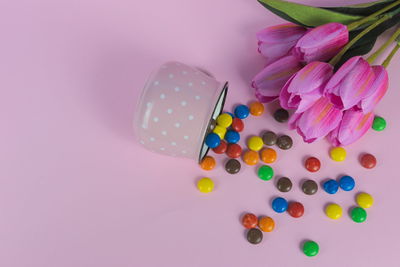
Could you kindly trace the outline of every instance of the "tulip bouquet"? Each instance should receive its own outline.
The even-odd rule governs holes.
[[[264,29],[257,34],[259,53],[266,58],[266,67],[254,77],[252,84],[256,97],[262,102],[270,102],[278,99],[283,108],[294,111],[289,121],[289,128],[297,130],[305,142],[310,143],[325,137],[335,146],[346,146],[361,138],[371,127],[374,118],[373,111],[388,89],[388,74],[386,69],[394,55],[400,47],[400,0],[386,0],[352,6],[324,8],[315,7],[277,0],[257,0],[266,8],[289,22]],[[390,38],[379,48],[366,59],[361,57],[372,50],[377,39],[382,33],[393,27],[398,27]],[[375,63],[376,58],[393,43],[396,45],[380,66]]]

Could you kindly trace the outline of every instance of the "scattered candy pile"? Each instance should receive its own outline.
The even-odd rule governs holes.
[[[250,114],[254,116],[261,116],[264,112],[264,105],[259,102],[253,102],[248,106],[240,105],[235,108],[234,114],[227,112],[220,114],[214,123],[211,123],[210,131],[205,140],[206,145],[212,149],[216,154],[225,154],[230,158],[225,164],[225,170],[230,174],[235,174],[241,171],[241,164],[239,160],[241,156],[244,163],[251,166],[257,165],[261,161],[267,164],[272,164],[278,159],[277,151],[270,147],[275,145],[282,150],[290,149],[293,145],[292,137],[286,135],[277,136],[273,131],[266,131],[261,136],[251,136],[247,142],[248,150],[244,151],[238,143],[241,137],[240,133],[244,128],[243,119],[247,118]],[[263,232],[272,232],[275,226],[274,220],[270,217],[263,217],[259,219],[253,213],[246,213],[242,219],[242,224],[247,230],[247,241],[253,244],[259,244],[263,238]],[[273,210],[278,213],[286,213],[295,218],[301,218],[306,210],[301,202],[288,202],[284,197],[275,197],[271,204]],[[359,223],[364,222],[367,217],[366,209],[371,207],[374,201],[371,195],[363,192],[356,196],[357,206],[351,209],[350,216],[353,221]],[[329,179],[322,184],[323,190],[329,194],[335,194],[340,189],[344,191],[352,191],[356,185],[354,177],[346,175],[337,180]],[[325,206],[325,213],[328,218],[336,220],[342,217],[343,213],[342,207],[334,202]],[[329,151],[330,157],[333,161],[340,162],[346,160],[347,152],[343,147],[334,147]],[[269,181],[274,177],[274,169],[268,165],[263,165],[258,168],[257,176],[262,180]],[[214,188],[214,183],[210,178],[206,177],[199,180],[197,184],[198,190],[203,193],[210,193]],[[321,161],[315,157],[308,157],[304,163],[304,168],[310,172],[318,172],[321,167]],[[313,180],[305,180],[301,186],[301,190],[307,195],[315,195],[318,190],[318,184]],[[303,245],[304,254],[311,257],[317,255],[319,251],[319,245],[313,241],[306,241]],[[292,190],[293,186],[292,181],[287,177],[280,177],[277,182],[276,186],[279,191],[284,193]],[[377,163],[376,158],[370,154],[365,154],[360,157],[360,164],[367,169],[373,169]],[[216,162],[212,156],[206,156],[199,165],[202,169],[208,171],[215,168]],[[277,122],[287,122],[290,114],[283,109],[278,109],[272,115]],[[386,126],[386,121],[381,117],[375,117],[372,128],[377,131],[383,131]]]

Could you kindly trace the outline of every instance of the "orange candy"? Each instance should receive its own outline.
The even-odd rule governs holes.
[[[259,161],[259,157],[258,152],[250,150],[247,150],[243,155],[243,160],[246,164],[251,165],[256,165]]]
[[[258,225],[260,229],[264,232],[269,232],[273,231],[274,227],[275,227],[275,223],[273,219],[269,217],[263,217],[258,221]]]
[[[275,162],[277,158],[277,154],[275,150],[271,148],[266,148],[261,151],[261,160],[266,163],[271,163]]]
[[[214,158],[210,156],[207,156],[201,161],[200,166],[201,168],[205,170],[210,170],[214,169],[215,165],[216,167],[216,162]]]
[[[263,114],[264,112],[264,105],[260,102],[252,102],[249,107],[250,111],[251,114],[255,116],[259,116]]]

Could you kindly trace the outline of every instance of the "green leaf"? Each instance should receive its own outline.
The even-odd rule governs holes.
[[[321,7],[321,8],[346,14],[365,16],[367,16],[381,9],[387,5],[392,3],[397,0],[386,0],[382,1],[378,1],[366,3],[355,5],[339,7]]]
[[[400,13],[392,18],[384,22],[369,32],[357,41],[343,56],[340,61],[335,67],[338,68],[346,61],[350,58],[354,56],[360,55],[364,55],[370,52],[374,46],[377,39],[381,34],[390,28],[394,26],[400,22]],[[361,32],[361,30],[357,30],[350,33],[350,39],[354,38],[357,34]]]
[[[303,26],[308,27],[315,27],[324,24],[332,22],[336,22],[341,23],[346,25],[350,23],[358,20],[362,18],[362,16],[345,14],[337,12],[322,8],[315,7],[279,0],[258,0],[263,6],[282,18],[293,23]]]

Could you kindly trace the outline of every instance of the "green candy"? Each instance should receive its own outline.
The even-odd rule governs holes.
[[[378,116],[374,116],[376,117],[374,118],[372,128],[376,131],[383,131],[386,127],[387,124],[384,118]]]
[[[266,165],[262,165],[258,170],[258,177],[261,179],[266,181],[272,179],[274,173],[273,169],[270,166]]]
[[[318,254],[319,250],[319,246],[316,242],[312,241],[306,241],[303,245],[303,251],[306,256],[311,257],[316,256]]]
[[[356,207],[351,210],[351,217],[353,221],[357,223],[361,223],[365,221],[367,217],[367,213],[366,213],[365,209],[364,209],[360,207]]]

